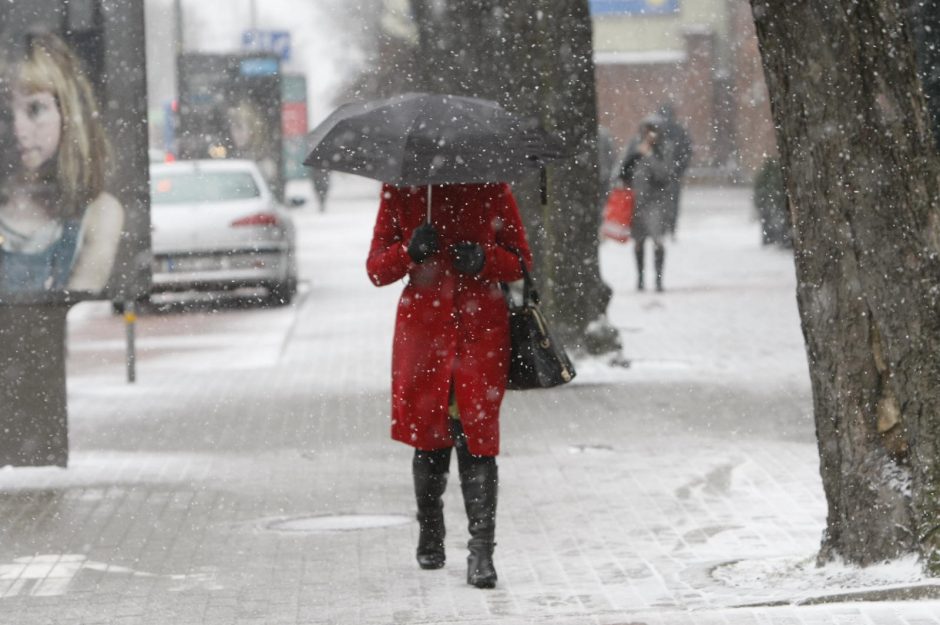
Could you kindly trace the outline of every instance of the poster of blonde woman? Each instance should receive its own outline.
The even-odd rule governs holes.
[[[67,466],[69,450],[66,336],[67,317],[74,304],[90,299],[131,300],[150,290],[150,241],[146,69],[143,0],[18,0],[0,3],[0,432],[0,466]]]
[[[126,219],[122,202],[109,191],[107,176],[112,160],[111,142],[107,136],[95,91],[80,59],[59,34],[38,29],[7,45],[0,62],[0,113],[2,117],[2,153],[0,157],[0,303],[24,301],[32,296],[65,292],[87,297],[101,296],[108,285],[115,266]]]

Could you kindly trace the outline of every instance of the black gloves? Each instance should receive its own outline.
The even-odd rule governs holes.
[[[426,222],[414,230],[410,241],[407,248],[407,252],[415,263],[421,263],[440,249],[439,248],[437,232],[430,223]]]
[[[461,273],[469,275],[476,275],[482,270],[485,262],[485,254],[483,249],[479,244],[471,242],[456,243],[451,249],[452,253],[452,264],[455,270]],[[438,234],[430,223],[424,223],[414,230],[410,241],[407,247],[407,253],[415,263],[422,263],[440,249]]]
[[[461,273],[472,275],[478,274],[483,268],[485,260],[484,250],[479,244],[470,242],[462,242],[454,245],[452,249],[453,257],[453,265],[454,269]]]

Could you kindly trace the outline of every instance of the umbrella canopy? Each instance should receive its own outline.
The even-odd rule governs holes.
[[[510,182],[537,170],[547,162],[564,156],[562,142],[529,121],[512,114],[493,101],[450,95],[410,93],[378,101],[342,105],[308,134],[311,151],[303,163],[309,167],[351,173],[379,180],[396,186],[459,183]]]

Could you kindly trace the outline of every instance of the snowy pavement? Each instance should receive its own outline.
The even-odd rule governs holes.
[[[289,308],[173,306],[144,313],[139,323],[138,383],[124,383],[123,325],[105,303],[83,303],[69,314],[70,468],[0,469],[0,624],[405,624],[796,625],[801,624],[940,625],[940,593],[911,560],[867,569],[813,563],[826,516],[814,442],[809,385],[795,300],[792,258],[784,251],[761,247],[746,189],[688,189],[678,239],[668,250],[665,294],[635,292],[631,248],[605,242],[601,249],[602,273],[615,290],[609,317],[622,333],[630,369],[610,368],[602,360],[581,360],[576,382],[558,390],[508,394],[504,409],[496,561],[500,584],[490,592],[465,585],[466,521],[455,476],[445,497],[448,564],[442,571],[419,571],[413,557],[416,535],[410,479],[410,449],[387,439],[390,341],[399,286],[375,289],[363,271],[378,190],[370,182],[346,177],[326,214],[300,209],[302,296]]]

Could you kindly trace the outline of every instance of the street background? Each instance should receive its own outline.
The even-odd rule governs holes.
[[[602,274],[614,290],[609,319],[620,329],[630,368],[609,367],[604,359],[580,359],[577,380],[562,389],[508,394],[503,410],[495,591],[481,591],[465,585],[466,523],[455,469],[445,499],[448,564],[440,571],[419,571],[413,556],[417,536],[410,471],[411,449],[388,439],[390,348],[399,285],[376,289],[363,270],[379,193],[377,183],[339,176],[326,214],[309,205],[295,212],[299,231],[301,295],[289,308],[266,308],[238,302],[159,302],[139,319],[137,383],[125,382],[123,322],[104,301],[81,304],[70,313],[68,374],[71,450],[70,467],[0,469],[0,623],[139,624],[379,624],[392,623],[793,624],[802,623],[940,624],[940,594],[911,559],[864,570],[836,564],[816,569],[814,561],[825,519],[806,362],[796,305],[792,254],[762,245],[747,188],[687,188],[676,241],[668,246],[664,294],[635,292],[632,247],[605,242],[601,249]]]

